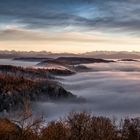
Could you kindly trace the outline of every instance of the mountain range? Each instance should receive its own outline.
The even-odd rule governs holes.
[[[136,52],[134,51],[130,52],[124,51],[117,52],[115,51],[97,51],[81,53],[77,54],[71,53],[56,53],[44,51],[37,52],[33,51],[28,52],[24,51],[23,52],[19,51],[9,51],[5,50],[7,51],[0,51],[0,58],[14,58],[25,57],[44,58],[52,58],[61,57],[59,56],[64,57],[92,57],[96,58],[113,59],[140,59],[140,52]]]

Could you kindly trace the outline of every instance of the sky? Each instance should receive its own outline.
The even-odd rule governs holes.
[[[94,51],[98,50],[115,51],[140,51],[140,0],[0,0],[0,50],[6,50],[29,51],[43,51],[41,50],[56,52],[67,52],[78,53]]]

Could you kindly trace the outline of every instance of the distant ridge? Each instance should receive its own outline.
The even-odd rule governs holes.
[[[95,52],[90,52],[84,53],[85,56],[97,58],[114,59],[140,59],[140,52],[132,52],[122,51],[118,52],[112,51],[93,51]]]
[[[122,51],[118,52],[114,51],[97,51],[82,53],[75,54],[73,53],[56,53],[44,51],[37,52],[33,51],[28,52],[24,51],[23,52],[21,51],[9,51],[5,50],[7,51],[0,51],[0,58],[23,58],[21,57],[25,58],[26,57],[31,58],[29,57],[34,58],[49,58],[66,57],[92,57],[96,58],[113,59],[140,59],[140,52],[139,52],[131,51],[133,52]]]

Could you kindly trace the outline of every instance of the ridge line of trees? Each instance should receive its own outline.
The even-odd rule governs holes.
[[[34,118],[30,112],[31,111],[28,111],[23,113],[21,119],[17,120],[16,121],[5,118],[0,118],[0,140],[139,140],[140,138],[140,118],[129,119],[129,118],[120,121],[120,125],[116,124],[115,121],[105,117],[97,117],[85,112],[73,112],[69,114],[66,118],[55,121],[49,122],[45,125],[43,124],[45,124],[42,117]]]

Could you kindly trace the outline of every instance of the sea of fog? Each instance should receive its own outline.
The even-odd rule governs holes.
[[[86,99],[86,102],[82,103],[78,103],[50,102],[38,102],[33,104],[33,110],[34,114],[43,114],[44,116],[47,120],[51,120],[58,119],[58,118],[66,116],[69,112],[76,111],[86,111],[92,113],[96,115],[100,115],[110,117],[122,118],[123,117],[139,117],[140,115],[140,62],[117,62],[115,63],[102,63],[86,64],[86,66],[91,68],[93,72],[86,72],[78,73],[74,75],[70,76],[59,77],[60,79],[59,81],[65,89],[71,92],[79,97],[82,97]],[[32,66],[36,64],[30,64],[32,65],[28,65],[28,66]],[[16,63],[12,61],[10,64]]]
[[[0,65],[11,65],[16,66],[27,67],[31,67],[36,65],[37,63],[38,65],[38,62],[34,62],[24,61],[15,60],[9,59],[0,59]]]
[[[111,63],[89,64],[85,65],[93,69],[93,71],[92,72],[88,72],[78,73],[75,75],[63,77],[58,77],[62,79],[58,81],[63,85],[63,87],[74,94],[80,97],[82,97],[86,99],[86,103],[51,103],[53,102],[45,103],[37,103],[34,109],[38,113],[43,113],[45,117],[49,120],[57,119],[60,117],[66,116],[69,112],[76,111],[86,111],[92,113],[96,115],[101,115],[103,116],[120,118],[127,117],[139,117],[140,115],[140,62],[117,62],[115,63]]]

